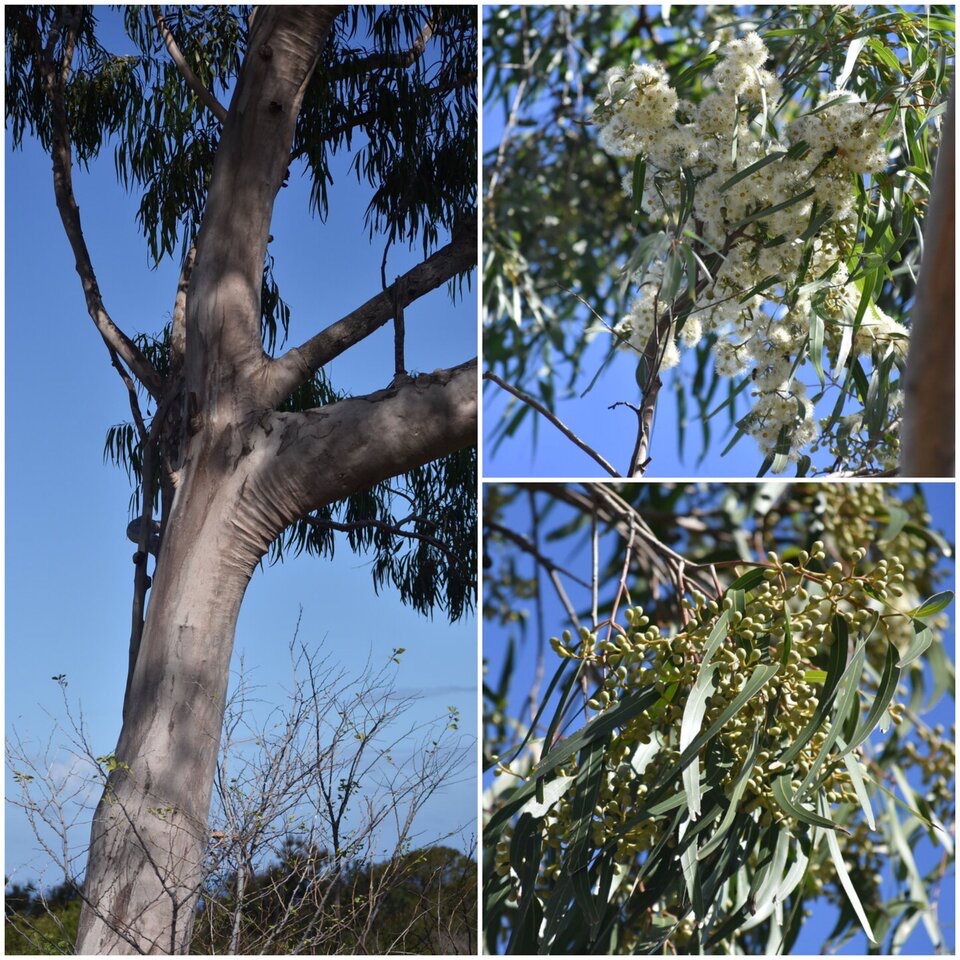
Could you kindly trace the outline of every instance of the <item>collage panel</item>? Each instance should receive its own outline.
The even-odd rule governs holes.
[[[954,143],[948,103],[955,57],[955,7],[690,5],[484,6],[484,427],[484,477],[563,477],[954,476],[955,342]]]
[[[475,4],[313,5],[14,5],[5,7],[5,473],[4,705],[6,726],[4,955],[476,955],[478,948],[478,193],[479,7]]]
[[[489,954],[951,954],[954,934],[955,720],[954,483],[680,482],[639,483],[487,483],[484,488],[483,719],[483,950]]]

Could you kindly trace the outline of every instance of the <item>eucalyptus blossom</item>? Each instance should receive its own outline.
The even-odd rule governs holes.
[[[819,436],[814,407],[803,378],[810,362],[823,382],[823,357],[836,367],[856,355],[903,365],[908,329],[873,307],[854,324],[861,295],[848,267],[858,235],[857,177],[885,171],[893,143],[891,109],[840,89],[825,94],[815,109],[784,124],[778,117],[787,105],[778,77],[763,67],[770,57],[760,35],[752,32],[718,46],[718,61],[704,85],[708,92],[697,105],[679,99],[661,63],[610,69],[594,117],[599,126],[598,143],[608,152],[634,161],[634,172],[624,177],[623,190],[636,206],[676,238],[632,270],[631,279],[639,292],[612,331],[620,347],[654,359],[660,370],[677,365],[683,348],[693,348],[709,335],[716,335],[715,366],[720,375],[750,374],[752,406],[740,426],[773,461],[774,472],[780,472]],[[883,468],[896,466],[898,447],[893,439],[877,455]],[[687,257],[685,285],[680,289],[681,255]],[[703,261],[713,251],[712,265]]]

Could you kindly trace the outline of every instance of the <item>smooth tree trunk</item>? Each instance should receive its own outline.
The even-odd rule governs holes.
[[[264,354],[260,338],[260,282],[273,202],[286,172],[297,113],[318,53],[342,7],[260,8],[255,15],[247,55],[224,125],[186,300],[185,320],[183,445],[130,690],[129,705],[105,790],[94,816],[77,953],[188,953],[208,840],[207,824],[237,617],[249,578],[276,535],[304,513],[475,442],[477,419],[476,361],[402,382],[380,392],[299,414],[277,413],[276,404],[332,355],[349,345],[349,330],[316,339],[274,361]],[[359,310],[357,325],[387,320],[377,297]],[[427,260],[418,282],[436,286]],[[469,258],[469,244],[453,253]]]
[[[924,248],[912,314],[910,345],[904,380],[905,395],[902,437],[901,475],[905,477],[953,477],[955,473],[955,355],[956,333],[955,302],[955,176],[955,90],[951,90],[930,200],[923,228]]]

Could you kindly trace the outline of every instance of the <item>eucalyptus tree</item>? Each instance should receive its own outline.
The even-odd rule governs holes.
[[[952,496],[927,503],[925,491],[882,484],[796,483],[535,484],[485,487],[484,694],[484,927],[488,952],[579,954],[765,954],[830,952],[856,935],[864,953],[949,952],[949,882],[953,862],[955,745],[951,614],[953,550],[941,529],[952,531]]]
[[[702,459],[711,475],[743,473],[721,459],[737,443],[752,471],[879,474],[900,470],[901,440],[940,453],[915,475],[952,476],[952,428],[903,435],[904,397],[920,410],[952,400],[952,226],[926,214],[951,207],[952,124],[944,122],[953,67],[953,8],[711,6],[669,8],[586,7],[488,8],[484,45],[487,129],[500,136],[485,156],[484,240],[485,399],[496,412],[489,437],[505,456],[526,455],[529,421],[544,417],[559,460],[566,445],[553,432],[557,426],[607,474],[639,475],[658,470],[657,455],[671,437],[652,438],[655,411],[674,396],[681,457],[688,425],[697,424]],[[926,339],[912,348],[912,370],[903,377],[913,321]],[[917,454],[909,452],[906,471],[918,470]],[[503,474],[529,472],[505,461]],[[939,153],[943,173],[933,183]]]
[[[77,952],[184,952],[189,945],[208,833],[207,821],[235,627],[245,588],[261,557],[291,549],[331,555],[337,533],[346,531],[352,549],[372,548],[375,586],[391,584],[420,611],[441,609],[454,619],[472,606],[475,515],[476,364],[466,356],[462,365],[412,377],[404,351],[404,308],[445,283],[460,294],[476,261],[476,11],[471,7],[127,7],[121,13],[130,53],[111,53],[104,7],[12,7],[7,17],[7,123],[15,145],[34,136],[53,159],[53,195],[76,262],[86,307],[129,398],[133,423],[110,432],[106,449],[136,477],[139,520],[129,670],[121,734],[93,823]],[[383,267],[366,300],[295,347],[279,350],[290,319],[267,251],[275,199],[291,174],[309,177],[311,210],[324,219],[332,186],[331,156],[350,150],[356,175],[372,189],[365,222],[385,246]],[[140,192],[139,220],[152,258],[178,257],[182,266],[171,321],[159,337],[126,330],[122,318],[111,316],[84,235],[73,174],[111,149],[120,185]],[[369,396],[347,396],[326,376],[325,366],[392,320],[394,329],[393,380]],[[403,244],[422,249],[423,260],[391,283],[385,274],[389,247]],[[147,568],[157,514],[160,550],[151,582]]]

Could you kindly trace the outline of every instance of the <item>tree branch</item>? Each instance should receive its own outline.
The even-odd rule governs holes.
[[[341,64],[329,71],[327,76],[332,80],[344,79],[375,70],[393,68],[405,69],[413,64],[423,55],[427,43],[433,34],[433,23],[429,18],[409,49],[396,53],[376,53]]]
[[[209,412],[233,391],[233,370],[244,370],[252,380],[267,366],[260,329],[263,265],[276,196],[285,177],[302,100],[324,45],[343,7],[316,5],[298,7],[270,6],[258,11],[218,146],[201,226],[196,239],[197,250],[186,308],[187,339],[202,338],[213,353],[206,352],[207,360],[188,350],[185,366],[185,388],[197,393],[201,406]],[[217,358],[208,369],[202,365],[212,357]],[[212,376],[211,371],[222,371],[222,377]]]
[[[595,461],[609,474],[614,477],[620,477],[619,472],[597,452],[582,440],[550,411],[536,400],[524,392],[510,385],[495,374],[488,371],[483,374],[483,379],[491,381],[542,415],[578,447]]]
[[[154,398],[159,398],[162,390],[162,381],[157,371],[131,340],[113,322],[106,310],[83,234],[79,211],[72,188],[72,145],[65,105],[64,93],[72,62],[75,42],[75,26],[68,28],[61,65],[59,70],[53,59],[54,35],[52,31],[46,51],[40,47],[39,36],[34,39],[37,64],[51,109],[52,141],[51,146],[56,204],[75,259],[75,264],[84,292],[88,312],[110,351],[118,355]]]
[[[183,264],[178,282],[172,317],[171,332],[171,374],[175,378],[182,369],[184,359],[186,351],[186,298],[196,256],[196,243],[194,242],[188,251]]]
[[[449,565],[468,586],[476,589],[476,580],[471,576],[472,572],[464,567],[460,557],[446,544],[431,535],[410,530],[403,529],[402,524],[410,520],[423,519],[412,516],[393,524],[374,518],[349,522],[342,522],[331,520],[321,520],[311,516],[304,516],[303,520],[314,527],[344,532],[371,527],[408,539],[429,544],[444,555]]]
[[[324,365],[370,335],[393,318],[395,309],[394,290],[403,286],[405,293],[399,306],[403,308],[457,275],[466,271],[477,263],[477,237],[469,231],[455,231],[456,235],[448,244],[400,277],[390,286],[344,317],[329,326],[304,343],[271,362],[267,369],[266,404],[276,406]]]
[[[244,479],[245,499],[234,519],[238,559],[256,562],[285,527],[316,509],[342,499],[355,492],[477,443],[477,363],[475,358],[456,367],[424,375],[370,395],[338,401],[325,407],[298,413],[269,412],[260,416],[252,442],[261,453]]]
[[[108,347],[111,363],[117,371],[127,389],[132,416],[141,442],[146,442],[148,433],[139,405],[135,384],[113,349]]]
[[[151,4],[151,9],[159,32],[171,57],[190,89],[194,91],[205,106],[223,123],[226,119],[227,111],[211,92],[201,82],[185,59],[165,21],[159,6]]]

